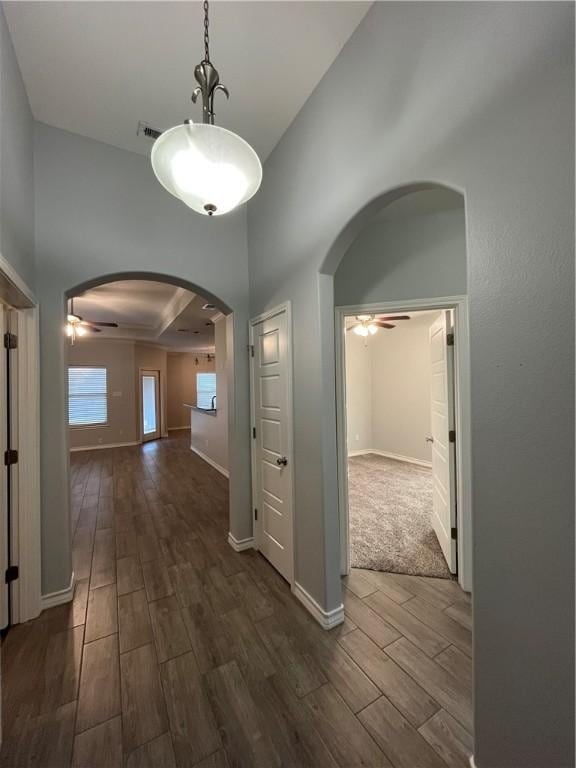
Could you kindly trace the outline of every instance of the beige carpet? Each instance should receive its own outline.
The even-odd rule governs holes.
[[[431,470],[417,465],[386,458],[375,454],[366,454],[349,458],[349,503],[351,566],[375,570],[424,576],[451,578],[450,574],[430,522],[432,502],[432,481]]]

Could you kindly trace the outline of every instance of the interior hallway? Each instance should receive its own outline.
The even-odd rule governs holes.
[[[470,604],[455,582],[354,570],[346,585],[346,623],[327,634],[291,595],[288,586],[256,552],[235,553],[227,543],[227,481],[189,450],[189,433],[180,431],[176,436],[142,446],[72,454],[71,469],[74,518],[74,569],[77,582],[74,603],[45,611],[38,620],[12,628],[2,648],[3,768],[38,767],[125,768],[182,766],[266,768],[273,766],[412,768],[467,767],[472,741]]]

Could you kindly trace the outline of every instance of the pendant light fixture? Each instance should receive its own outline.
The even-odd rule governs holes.
[[[209,0],[204,0],[204,59],[194,68],[194,76],[199,85],[192,94],[192,100],[195,104],[198,98],[202,97],[203,113],[203,123],[194,123],[191,119],[162,133],[154,143],[151,154],[152,167],[159,182],[172,194],[198,213],[210,216],[223,215],[249,200],[259,188],[262,177],[262,166],[256,153],[249,144],[236,134],[214,124],[214,96],[219,89],[229,98],[228,89],[220,83],[218,72],[210,61],[209,42]]]

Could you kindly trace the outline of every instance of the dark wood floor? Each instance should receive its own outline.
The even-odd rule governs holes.
[[[467,766],[472,745],[470,601],[454,582],[355,570],[347,582],[345,624],[329,633],[323,631],[292,596],[288,586],[256,552],[236,553],[227,544],[227,482],[188,449],[188,433],[139,447],[72,454],[75,595],[73,603],[45,611],[39,619],[13,628],[2,647],[3,768],[67,768],[135,768],[310,767],[438,768]]]

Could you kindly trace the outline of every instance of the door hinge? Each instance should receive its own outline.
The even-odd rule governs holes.
[[[253,439],[256,439],[256,427],[253,427],[252,430],[252,435]]]
[[[18,451],[14,449],[7,449],[4,454],[4,462],[6,466],[9,466],[18,463]]]
[[[257,520],[258,520],[258,511],[255,507],[254,512],[254,519]]]
[[[4,334],[4,347],[9,350],[12,349],[16,349],[18,345],[18,339],[16,335],[12,333],[8,332]]]
[[[449,442],[451,443],[455,443],[456,441],[456,431],[454,430],[449,430]]]
[[[447,346],[454,346],[454,334],[453,332],[449,332],[448,334],[447,332],[446,340]]]
[[[452,527],[451,530],[451,538],[452,540],[456,540],[457,538],[457,529],[456,527]]]
[[[249,345],[249,348],[250,356],[253,358],[255,355],[254,345]]]
[[[19,578],[19,570],[18,566],[13,565],[8,567],[5,573],[5,583],[8,584],[14,581]]]

